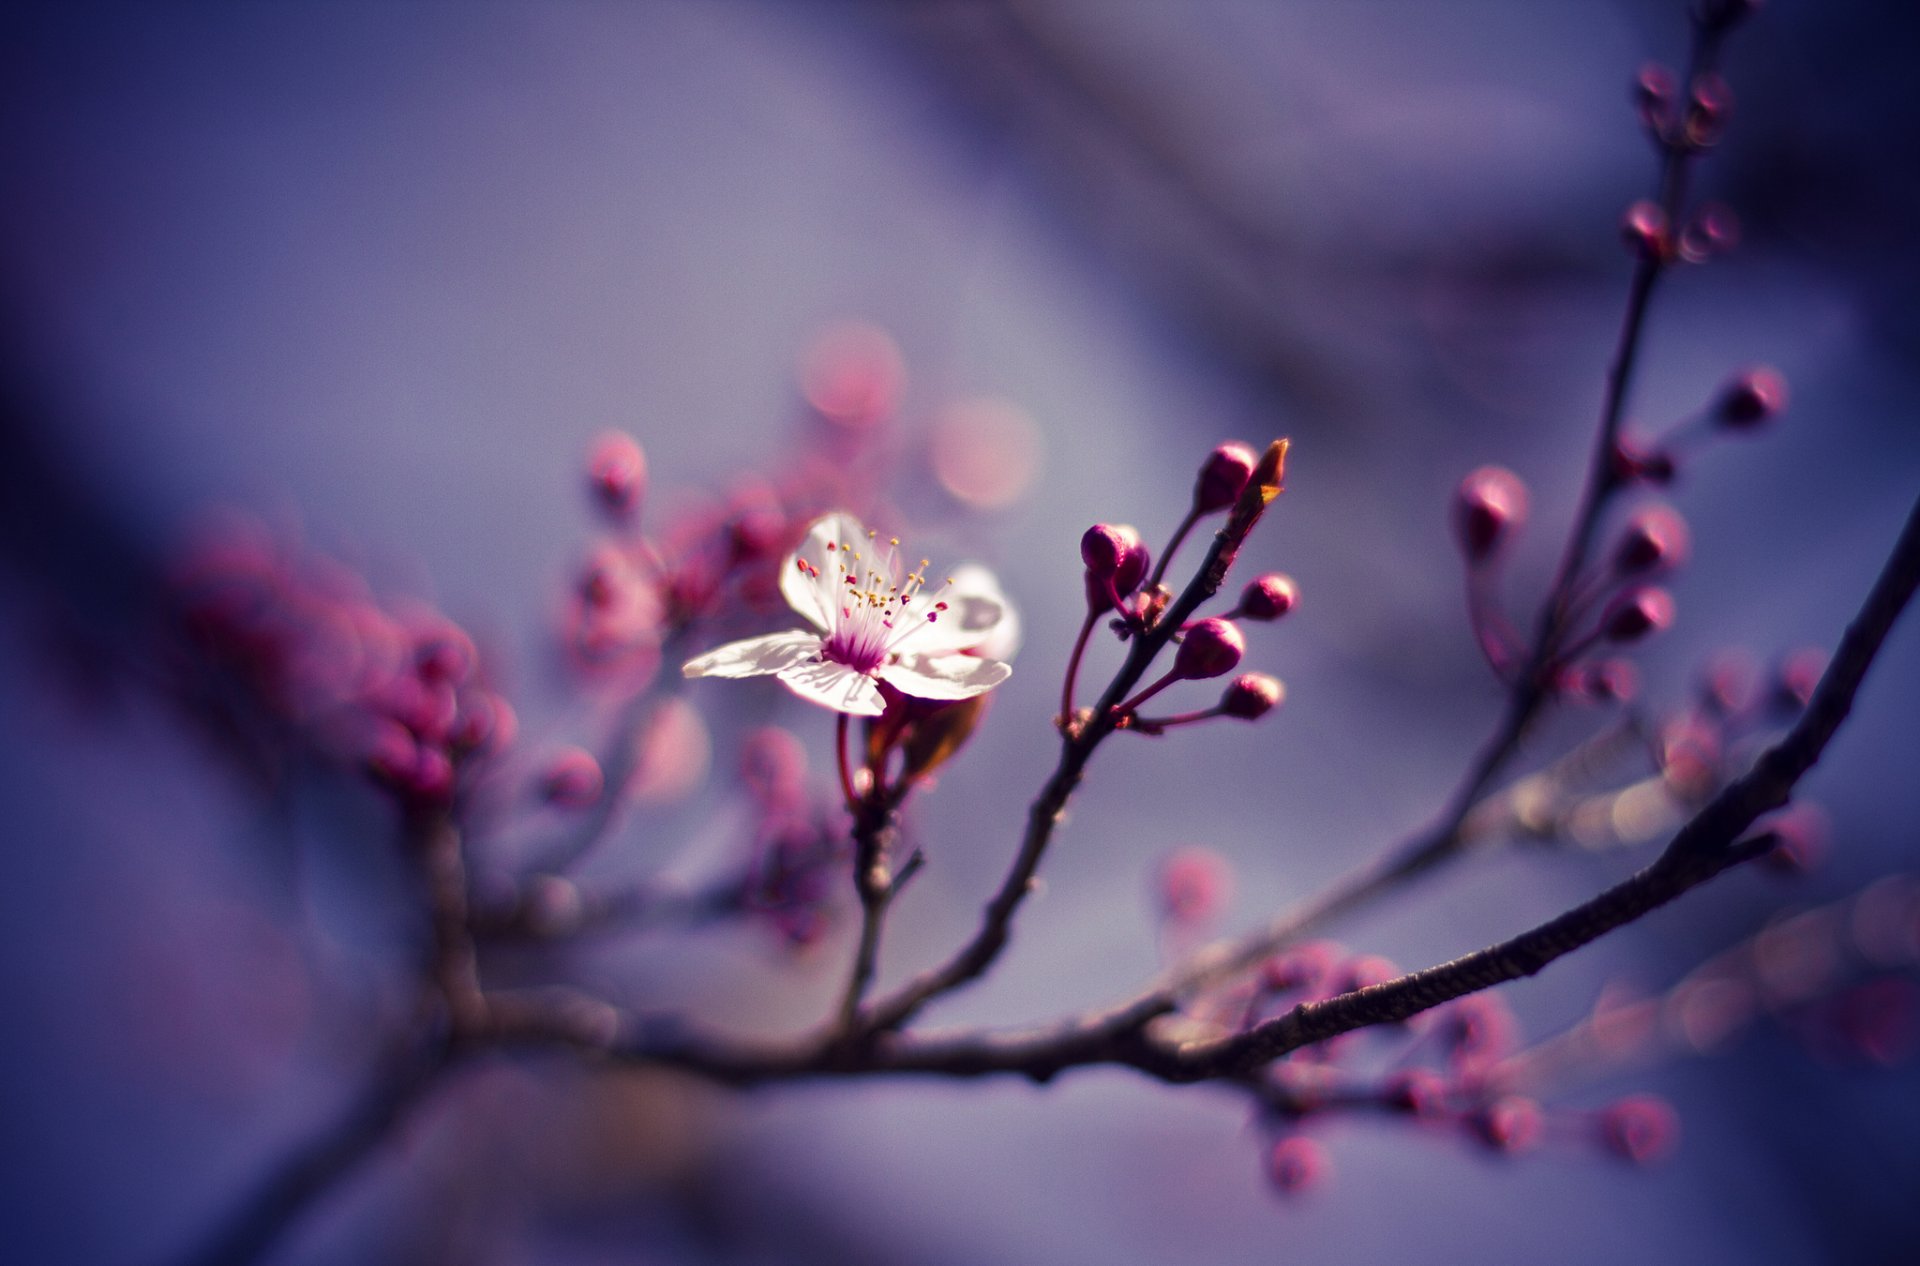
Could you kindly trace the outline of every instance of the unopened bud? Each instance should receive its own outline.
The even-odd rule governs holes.
[[[1096,524],[1082,535],[1081,554],[1086,567],[1085,588],[1089,608],[1097,614],[1112,608],[1139,588],[1150,570],[1150,552],[1142,542],[1136,530],[1127,525]]]
[[[1657,204],[1648,200],[1640,200],[1631,205],[1623,217],[1621,228],[1623,239],[1638,258],[1653,261],[1664,259],[1669,253],[1669,222],[1665,211]]]
[[[1764,832],[1772,845],[1759,859],[1762,865],[1777,874],[1800,875],[1813,871],[1830,850],[1831,828],[1826,814],[1816,805],[1801,800],[1765,820]]]
[[[1446,1108],[1447,1088],[1444,1079],[1430,1069],[1416,1067],[1394,1074],[1387,1082],[1384,1093],[1384,1101],[1390,1108],[1424,1119],[1440,1116]]]
[[[1285,684],[1266,674],[1250,673],[1236,678],[1223,693],[1219,707],[1221,713],[1228,716],[1249,720],[1257,719],[1281,704],[1285,696]]]
[[[1250,446],[1239,442],[1228,442],[1220,445],[1211,451],[1200,468],[1193,493],[1193,507],[1200,515],[1226,509],[1236,503],[1246,486],[1259,457]]]
[[[1640,677],[1631,662],[1619,659],[1604,659],[1579,666],[1567,683],[1577,694],[1598,702],[1615,702],[1631,700],[1638,692]]]
[[[1238,610],[1242,617],[1258,621],[1272,621],[1286,616],[1293,608],[1297,599],[1296,585],[1290,576],[1280,573],[1265,573],[1246,585]]]
[[[1603,1111],[1599,1119],[1600,1140],[1606,1148],[1620,1158],[1634,1164],[1643,1165],[1658,1160],[1672,1150],[1678,1139],[1679,1121],[1676,1113],[1666,1101],[1651,1095],[1636,1095],[1620,1100]]]
[[[1611,604],[1603,621],[1604,635],[1615,643],[1631,643],[1671,626],[1675,612],[1673,599],[1666,590],[1651,586],[1642,586],[1623,594]]]
[[[1123,562],[1141,542],[1136,530],[1126,525],[1095,524],[1084,532],[1080,545],[1081,557],[1088,572],[1103,579],[1114,577]]]
[[[1729,252],[1737,246],[1739,238],[1739,223],[1731,210],[1722,205],[1714,204],[1702,208],[1682,231],[1678,245],[1679,255],[1689,262],[1698,263]]]
[[[1633,93],[1635,104],[1644,125],[1658,137],[1662,136],[1671,120],[1676,87],[1674,76],[1665,66],[1650,62],[1643,66],[1635,78]]]
[[[1696,78],[1691,87],[1685,125],[1687,141],[1697,147],[1711,146],[1721,137],[1731,117],[1733,106],[1732,92],[1725,80],[1717,74],[1709,72]]]
[[[583,808],[598,800],[604,788],[604,777],[599,764],[591,754],[578,747],[568,747],[558,752],[549,763],[540,783],[541,794],[547,801],[563,808]]]
[[[1329,1164],[1324,1149],[1313,1140],[1297,1134],[1276,1141],[1268,1153],[1266,1167],[1267,1177],[1276,1190],[1289,1195],[1311,1188],[1324,1180],[1329,1170]]]
[[[1486,466],[1475,470],[1464,478],[1456,493],[1453,509],[1453,523],[1457,539],[1469,562],[1478,563],[1492,557],[1510,536],[1525,520],[1528,508],[1528,498],[1525,486],[1511,471],[1495,466]]]
[[[1827,652],[1817,647],[1803,647],[1787,654],[1781,661],[1776,673],[1774,691],[1776,705],[1785,710],[1797,712],[1807,707],[1826,668],[1828,660]]]
[[[1754,704],[1758,690],[1758,668],[1751,653],[1739,647],[1729,647],[1714,653],[1702,667],[1699,683],[1699,692],[1702,703],[1711,712],[1720,717],[1734,717],[1746,713]]]
[[[1684,519],[1669,506],[1653,506],[1640,511],[1630,519],[1615,550],[1613,564],[1617,574],[1625,576],[1670,571],[1681,565],[1687,556],[1690,538]]]
[[[1770,367],[1761,366],[1745,371],[1726,385],[1716,406],[1715,419],[1722,427],[1733,430],[1747,430],[1756,428],[1784,410],[1789,395],[1785,378]]]
[[[1471,1125],[1479,1137],[1489,1148],[1506,1153],[1519,1153],[1530,1149],[1539,1141],[1543,1126],[1543,1116],[1539,1106],[1534,1100],[1509,1095],[1472,1114]]]
[[[590,486],[602,505],[617,517],[630,513],[645,489],[647,467],[644,452],[632,437],[622,432],[607,432],[596,441],[589,458],[588,469]]]
[[[1208,618],[1197,622],[1187,630],[1175,656],[1172,672],[1179,679],[1195,680],[1217,677],[1232,671],[1239,663],[1245,652],[1244,637],[1232,622],[1217,618]]]
[[[1162,861],[1157,874],[1157,900],[1162,914],[1173,922],[1187,924],[1203,923],[1219,915],[1227,905],[1232,879],[1231,870],[1224,858],[1213,850],[1197,846],[1176,849]]]

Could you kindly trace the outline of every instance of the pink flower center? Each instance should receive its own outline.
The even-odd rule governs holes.
[[[826,545],[836,564],[831,577],[803,559],[795,559],[797,567],[821,588],[832,624],[822,643],[821,657],[870,677],[924,626],[937,621],[948,605],[945,601],[930,601],[923,591],[928,560],[921,560],[919,569],[908,573],[902,581],[895,582],[897,538],[880,547],[869,532],[869,545],[876,557],[866,561],[850,543],[830,542]]]

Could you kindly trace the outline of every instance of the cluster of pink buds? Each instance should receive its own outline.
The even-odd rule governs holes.
[[[846,868],[846,835],[838,817],[808,792],[806,750],[790,731],[766,726],[749,735],[741,746],[741,772],[755,815],[736,908],[751,917],[764,920],[786,946],[797,951],[816,945],[831,926],[832,902]]]
[[[191,685],[230,705],[226,719],[238,728],[262,718],[280,741],[299,741],[338,760],[362,767],[411,809],[438,809],[451,804],[461,772],[469,762],[512,744],[516,728],[515,710],[485,683],[473,641],[459,626],[426,606],[380,603],[362,578],[335,561],[289,547],[256,521],[230,515],[210,527],[174,564],[170,582],[171,606],[193,654],[192,667],[205,677]],[[257,756],[275,745],[250,743],[248,755]]]
[[[1597,1110],[1550,1106],[1539,1098],[1535,1066],[1552,1045],[1524,1046],[1513,1014],[1497,996],[1479,992],[1427,1012],[1407,1024],[1351,1034],[1304,1049],[1270,1068],[1253,1090],[1268,1139],[1263,1158],[1267,1180],[1281,1195],[1294,1196],[1323,1183],[1333,1170],[1325,1143],[1311,1134],[1342,1114],[1387,1114],[1429,1131],[1448,1133],[1494,1153],[1517,1156],[1558,1140],[1598,1150],[1635,1164],[1653,1163],[1671,1151],[1678,1138],[1678,1118],[1671,1107],[1653,1095],[1633,1095]],[[1199,1019],[1245,1028],[1293,1007],[1346,994],[1392,978],[1397,969],[1377,956],[1351,954],[1330,942],[1311,942],[1284,952],[1263,963],[1252,978],[1190,1005]]]
[[[743,476],[721,500],[689,505],[662,516],[650,528],[642,516],[649,467],[641,446],[627,433],[603,433],[589,449],[585,470],[587,490],[610,531],[591,547],[567,598],[562,620],[564,642],[576,667],[613,676],[634,688],[651,678],[667,641],[697,623],[745,613],[765,613],[781,606],[777,569],[808,523],[830,504],[864,499],[847,477],[852,461],[830,468],[798,460],[785,464],[777,481]],[[844,383],[824,403],[842,411],[833,417],[867,419],[845,441],[857,445],[886,414],[857,411]]]
[[[1081,545],[1087,614],[1071,655],[1062,692],[1061,724],[1073,732],[1085,722],[1074,703],[1075,683],[1092,632],[1100,618],[1113,614],[1112,628],[1124,641],[1151,634],[1175,645],[1171,664],[1160,676],[1112,708],[1112,719],[1119,727],[1149,735],[1220,716],[1254,721],[1281,704],[1285,691],[1281,681],[1259,672],[1235,675],[1213,706],[1166,717],[1142,717],[1138,708],[1176,682],[1225,678],[1236,671],[1248,648],[1239,621],[1274,622],[1288,615],[1298,602],[1297,588],[1292,578],[1277,572],[1260,575],[1242,589],[1238,603],[1224,615],[1191,620],[1174,629],[1165,623],[1176,596],[1161,582],[1171,561],[1195,525],[1208,516],[1225,513],[1228,520],[1216,541],[1219,561],[1211,580],[1217,586],[1250,528],[1282,485],[1287,441],[1276,441],[1264,455],[1239,442],[1223,443],[1210,451],[1198,470],[1187,509],[1156,565],[1137,531],[1128,525],[1096,524],[1083,534]]]

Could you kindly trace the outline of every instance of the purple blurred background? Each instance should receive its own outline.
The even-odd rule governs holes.
[[[824,327],[854,317],[892,332],[909,368],[902,426],[924,438],[957,403],[1000,400],[1030,419],[1040,442],[1034,483],[1004,514],[924,498],[939,556],[990,559],[1023,612],[1026,645],[987,725],[916,817],[931,861],[889,929],[887,979],[937,959],[969,929],[1055,743],[1047,721],[1079,615],[1076,536],[1098,518],[1165,539],[1200,455],[1219,438],[1294,438],[1289,487],[1253,553],[1299,578],[1303,609],[1254,637],[1249,664],[1288,680],[1287,707],[1266,722],[1105,749],[1000,970],[932,1017],[951,1024],[1032,1022],[1121,997],[1157,967],[1147,876],[1171,846],[1208,843],[1235,863],[1234,928],[1306,895],[1425,820],[1499,705],[1467,634],[1444,507],[1462,472],[1498,460],[1530,480],[1537,512],[1516,589],[1537,594],[1571,508],[1628,271],[1613,226],[1654,172],[1624,91],[1640,62],[1684,52],[1680,3],[771,3],[626,4],[14,6],[0,21],[0,252],[8,405],[0,446],[0,765],[7,843],[0,1256],[19,1262],[163,1261],[187,1249],[261,1167],[347,1096],[393,1022],[411,935],[378,805],[325,782],[263,802],[163,702],[102,665],[145,637],[141,604],[161,549],[209,503],[239,503],[465,622],[503,673],[531,744],[586,740],[600,721],[554,666],[552,605],[590,530],[578,473],[591,436],[616,425],[641,438],[659,487],[713,487],[770,458],[800,412],[794,364]],[[1108,1262],[1317,1260],[1716,1263],[1913,1260],[1920,1255],[1920,1073],[1821,1063],[1785,1034],[1761,1030],[1727,1056],[1619,1073],[1581,1103],[1650,1087],[1679,1105],[1684,1145],[1650,1172],[1571,1146],[1506,1160],[1377,1120],[1325,1130],[1335,1179],[1300,1202],[1270,1196],[1240,1101],[1101,1071],[1054,1084],[828,1086],[735,1097],[669,1080],[499,1065],[467,1078],[295,1232],[285,1262]],[[1678,276],[1660,297],[1633,412],[1651,422],[1695,409],[1734,368],[1765,360],[1787,373],[1795,403],[1777,433],[1713,450],[1678,490],[1698,558],[1676,585],[1680,624],[1642,659],[1651,698],[1676,698],[1709,650],[1833,644],[1917,491],[1914,23],[1874,7],[1777,2],[1732,47],[1738,116],[1703,182],[1746,226],[1737,256]],[[1571,1023],[1614,977],[1661,987],[1786,904],[1823,901],[1914,863],[1920,636],[1908,620],[1807,792],[1829,810],[1836,848],[1822,871],[1789,885],[1743,873],[1508,991],[1531,1032]],[[790,963],[750,934],[600,944],[578,969],[625,1000],[694,1006],[738,1031],[791,1031],[829,1006],[846,946]],[[1622,874],[1631,859],[1516,853],[1465,865],[1336,934],[1409,965],[1449,958],[1549,915]],[[697,867],[732,810],[721,778],[682,804],[641,814],[595,864],[605,873]],[[779,714],[824,754],[831,723],[795,703]],[[1592,719],[1574,716],[1537,742],[1543,756]]]

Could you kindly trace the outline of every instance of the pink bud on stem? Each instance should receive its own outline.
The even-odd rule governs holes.
[[[558,807],[572,809],[588,807],[599,799],[604,789],[604,777],[599,764],[590,753],[578,747],[566,747],[557,752],[549,762],[541,777],[540,788],[543,798]]]
[[[1666,212],[1657,204],[1647,199],[1632,204],[1624,214],[1621,226],[1623,240],[1638,259],[1648,262],[1661,262],[1671,254],[1671,229]]]
[[[1291,1135],[1276,1142],[1268,1152],[1266,1168],[1268,1180],[1282,1195],[1292,1195],[1309,1189],[1325,1180],[1330,1168],[1324,1148],[1315,1141],[1300,1135]]]
[[[1262,622],[1276,621],[1288,615],[1297,602],[1297,587],[1291,577],[1275,572],[1261,575],[1249,583],[1243,591],[1239,605],[1225,618],[1242,618]]]
[[[1639,511],[1628,522],[1615,548],[1612,562],[1615,574],[1622,577],[1670,572],[1682,564],[1688,553],[1690,539],[1685,520],[1669,506],[1652,506]]]
[[[1118,707],[1121,714],[1132,713],[1142,703],[1175,681],[1205,679],[1225,675],[1237,666],[1245,651],[1244,637],[1233,623],[1220,617],[1199,620],[1186,631],[1176,653],[1172,667],[1158,680]]]
[[[1788,389],[1784,377],[1771,367],[1759,366],[1743,372],[1724,387],[1714,409],[1714,419],[1722,429],[1741,432],[1755,430],[1782,412],[1787,405]]]
[[[1453,506],[1453,523],[1456,539],[1470,565],[1481,564],[1498,556],[1515,530],[1524,523],[1528,510],[1528,495],[1524,484],[1511,471],[1495,466],[1483,466],[1466,476],[1457,489]]]
[[[1600,1112],[1598,1123],[1600,1139],[1607,1150],[1631,1164],[1644,1165],[1657,1161],[1672,1150],[1678,1139],[1679,1123],[1677,1115],[1667,1101],[1651,1095],[1634,1095],[1619,1101]]]
[[[1111,609],[1126,612],[1126,600],[1138,588],[1148,569],[1149,556],[1136,530],[1127,525],[1095,524],[1084,533],[1079,546],[1085,570],[1083,587],[1088,610],[1071,652],[1062,688],[1061,724],[1071,725],[1075,716],[1074,695],[1078,671],[1088,642],[1099,617]]]
[[[1638,641],[1671,625],[1675,612],[1673,600],[1666,590],[1653,586],[1639,586],[1624,593],[1614,600],[1603,617],[1600,628],[1601,635],[1612,642],[1626,644]]]
[[[1200,518],[1233,507],[1246,487],[1259,458],[1250,446],[1238,441],[1220,444],[1210,452],[1198,472],[1189,510],[1177,528],[1147,583],[1149,589],[1160,583],[1172,558]]]
[[[1267,674],[1249,673],[1236,678],[1226,689],[1215,707],[1163,718],[1134,718],[1130,727],[1142,733],[1156,735],[1167,729],[1223,716],[1252,721],[1261,717],[1281,704],[1285,697],[1285,684]]]
[[[630,515],[645,489],[647,468],[644,452],[632,437],[622,432],[610,431],[599,437],[590,453],[588,471],[590,487],[603,508],[615,518],[624,520]]]

